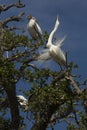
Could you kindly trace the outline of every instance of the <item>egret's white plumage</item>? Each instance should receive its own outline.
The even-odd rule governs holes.
[[[21,95],[17,95],[17,98],[19,103],[22,108],[22,109],[26,111],[28,108],[28,101],[25,97]]]
[[[64,37],[60,40],[59,40],[54,46],[52,42],[53,38],[53,37],[59,26],[59,22],[58,17],[57,17],[55,25],[53,30],[52,31],[49,36],[48,41],[46,47],[49,49],[46,49],[44,53],[41,54],[38,58],[38,60],[47,60],[51,58],[61,66],[66,66],[66,58],[64,52],[60,49],[62,48],[60,48],[62,44],[65,39],[65,37]]]
[[[41,41],[42,37],[42,31],[37,21],[32,15],[28,15],[27,17],[29,21],[27,25],[27,28],[30,34],[34,40],[40,39]]]

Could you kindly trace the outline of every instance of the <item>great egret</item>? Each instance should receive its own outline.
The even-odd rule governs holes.
[[[27,28],[30,34],[34,40],[39,40],[37,39],[42,40],[42,31],[37,21],[32,15],[28,15],[27,17],[29,21],[27,25]]]
[[[48,43],[47,41],[46,47],[49,49],[45,49],[44,52],[45,53],[40,54],[40,56],[36,59],[41,60],[47,60],[52,59],[56,62],[61,66],[66,66],[66,58],[64,52],[60,49],[62,48],[60,48],[62,44],[65,39],[65,37],[64,37],[58,41],[57,42],[54,46],[52,42],[53,41],[53,37],[59,26],[59,21],[57,16],[56,22],[54,28],[50,34],[48,39]]]
[[[25,97],[21,95],[17,95],[16,98],[17,96],[17,100],[19,104],[24,111],[27,111],[28,109],[28,101]],[[0,103],[0,107],[7,109],[5,108],[9,107],[9,101],[7,97],[5,100]]]
[[[17,95],[17,99],[20,105],[25,112],[28,108],[28,101],[25,97],[21,95]]]

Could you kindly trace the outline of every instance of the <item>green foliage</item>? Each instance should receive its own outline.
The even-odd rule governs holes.
[[[56,112],[55,111],[59,110],[61,114],[61,112],[66,112],[67,106],[66,108],[65,102],[67,105],[71,105],[71,99],[73,96],[72,92],[69,87],[69,82],[65,79],[64,78],[61,80],[55,80],[55,81],[54,83],[54,79],[57,77],[58,73],[59,72],[51,71],[48,69],[40,69],[42,70],[37,70],[33,73],[31,75],[30,71],[28,74],[29,74],[28,78],[29,76],[29,82],[32,82],[32,85],[30,91],[24,92],[27,93],[25,94],[29,96],[33,95],[32,96],[29,101],[29,110],[31,113],[32,118],[35,120],[39,119],[38,118],[38,113],[39,115],[43,121],[46,121],[48,117],[47,116],[49,112],[49,109],[53,107],[56,108],[52,111]],[[64,104],[63,106],[59,105],[63,103]],[[32,81],[31,79],[32,76]],[[61,111],[62,110],[64,111]]]
[[[12,49],[17,47],[20,46],[27,46],[28,43],[29,45],[28,37],[25,36],[21,34],[22,35],[17,34],[14,32],[6,31],[4,35],[4,43],[5,47],[9,50],[13,50]]]
[[[58,117],[53,122],[53,124],[58,123],[60,119],[65,119],[69,120],[67,116],[71,114],[72,112],[74,116],[74,109],[80,105],[73,105],[76,103],[82,101],[86,98],[86,92],[82,93],[79,97],[76,93],[75,94],[70,84],[69,80],[68,80],[63,76],[60,78],[57,77],[61,74],[61,72],[53,71],[44,68],[42,69],[37,68],[29,62],[30,58],[32,58],[37,55],[38,55],[38,48],[43,44],[41,43],[34,44],[27,36],[21,35],[8,31],[6,31],[4,37],[4,42],[5,50],[3,51],[9,50],[10,54],[9,58],[4,57],[4,55],[0,57],[0,83],[1,81],[3,87],[7,89],[8,89],[13,86],[11,85],[13,84],[17,84],[23,78],[22,82],[28,82],[30,86],[29,91],[23,91],[27,97],[30,97],[28,105],[28,110],[30,114],[30,118],[36,122],[45,123],[43,122],[48,122],[48,126],[49,125],[51,117],[53,114],[58,113]],[[79,117],[78,124],[74,125],[76,124],[72,123],[68,124],[67,130],[80,130],[80,127],[84,130],[87,128],[87,118],[82,111],[82,114],[77,114],[77,117]],[[78,67],[73,65],[73,63],[69,63],[68,73],[71,73],[72,69],[73,68]],[[3,123],[8,124],[9,120],[7,121],[2,118],[1,128],[4,130],[3,125]],[[25,46],[27,46],[28,50],[25,50]],[[1,94],[1,102],[3,97]],[[48,37],[45,33],[45,37],[47,38]],[[74,119],[71,119],[75,121],[75,116]],[[22,49],[21,51],[21,47],[23,47]],[[83,123],[82,124],[82,125],[79,124]],[[24,126],[23,123],[22,126]]]
[[[3,130],[10,130],[10,126],[11,128],[10,124],[10,120],[9,119],[7,120],[3,119],[0,115],[0,129]]]

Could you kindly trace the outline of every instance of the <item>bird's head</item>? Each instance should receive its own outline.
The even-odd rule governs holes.
[[[28,21],[29,20],[33,18],[34,20],[34,18],[30,13],[27,17]]]
[[[24,96],[20,95],[17,95],[18,102],[23,103],[23,102],[27,102],[27,100]]]

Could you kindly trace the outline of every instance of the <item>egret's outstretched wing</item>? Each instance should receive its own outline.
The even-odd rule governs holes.
[[[44,52],[40,54],[37,58],[37,60],[47,60],[51,59],[48,49],[46,49],[43,51]]]
[[[61,47],[66,37],[65,35],[64,37],[59,40],[55,43],[56,46]]]

